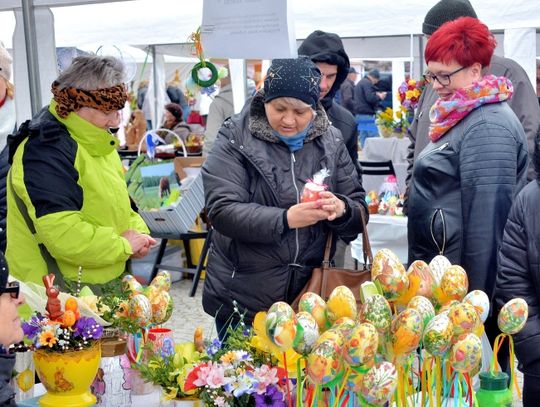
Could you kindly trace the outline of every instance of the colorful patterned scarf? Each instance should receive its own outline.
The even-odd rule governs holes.
[[[432,107],[430,111],[430,119],[431,123],[429,133],[429,137],[432,142],[436,142],[454,126],[476,108],[482,105],[492,103],[497,103],[511,98],[513,91],[513,84],[506,78],[493,75],[486,75],[480,80],[465,88],[459,89],[447,100],[438,99]]]
[[[124,84],[118,85],[108,88],[93,90],[84,90],[71,87],[60,89],[56,80],[52,85],[52,92],[54,96],[54,100],[57,102],[56,111],[61,118],[66,118],[70,112],[75,112],[83,107],[87,107],[99,110],[106,113],[123,109],[128,98],[128,95]]]

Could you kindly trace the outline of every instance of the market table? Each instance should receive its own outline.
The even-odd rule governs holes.
[[[380,215],[370,215],[369,219],[368,228],[369,238],[374,256],[379,249],[387,248],[393,251],[399,258],[403,264],[407,264],[408,260],[407,222],[407,217]],[[362,237],[360,234],[358,238],[351,242],[351,253],[352,257],[362,263],[363,262]]]

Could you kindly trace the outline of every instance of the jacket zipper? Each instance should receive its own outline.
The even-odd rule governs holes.
[[[421,155],[417,158],[417,160],[421,159],[431,154],[436,152],[441,151],[447,147],[448,147],[449,143],[448,141],[440,146],[425,153]]]
[[[292,151],[291,153],[291,171],[293,184],[296,191],[297,204],[300,203],[300,196],[298,187],[296,183],[295,174],[295,162],[296,162],[294,153]],[[295,255],[294,259],[293,264],[297,264],[297,260],[299,252],[299,235],[298,228],[296,228],[295,231],[295,242],[296,246]]]
[[[431,236],[438,250],[440,255],[444,255],[446,240],[446,227],[444,214],[443,210],[441,208],[437,209],[436,209],[431,218],[430,231]],[[436,239],[434,232],[434,224],[438,214],[440,214],[442,225],[443,231],[442,229],[443,235],[442,247],[440,246]]]

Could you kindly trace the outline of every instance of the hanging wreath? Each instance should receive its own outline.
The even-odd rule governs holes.
[[[203,50],[201,39],[200,26],[195,33],[191,33],[190,40],[193,42],[196,56],[201,60],[192,68],[191,73],[191,77],[194,83],[202,88],[206,88],[212,86],[219,78],[219,74],[214,64],[210,62],[205,60]],[[205,80],[199,77],[199,71],[204,68],[208,68],[210,70],[211,74],[210,78]]]

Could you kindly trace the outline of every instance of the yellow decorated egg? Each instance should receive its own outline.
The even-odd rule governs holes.
[[[319,336],[319,328],[315,320],[312,315],[307,312],[303,311],[297,313],[296,316],[299,326],[298,330],[298,334],[296,342],[293,346],[293,349],[298,353],[303,355],[307,355],[311,351],[317,340]]]
[[[514,298],[505,304],[500,311],[498,317],[498,325],[500,330],[504,333],[513,335],[519,332],[526,324],[528,317],[528,304],[523,298]]]
[[[381,249],[374,255],[371,271],[371,278],[373,282],[377,276],[382,273],[385,267],[390,267],[405,273],[406,271],[398,256],[394,252],[389,249]]]
[[[392,351],[394,356],[398,358],[405,356],[417,348],[422,337],[423,325],[422,317],[417,310],[408,308],[396,316],[392,323],[390,331],[391,335]]]
[[[434,279],[431,271],[427,263],[421,260],[416,260],[408,267],[407,274],[410,280],[411,276],[417,276],[421,284],[415,294],[431,299],[433,295]]]
[[[472,305],[475,309],[480,317],[483,324],[485,322],[489,314],[490,306],[490,302],[488,297],[486,293],[480,290],[473,290],[466,295],[463,301]]]
[[[345,340],[343,348],[343,359],[351,366],[356,366],[363,365],[373,359],[378,347],[378,333],[375,327],[369,323],[363,323],[356,326],[348,335]]]
[[[165,323],[170,317],[170,313],[169,311],[172,305],[172,299],[170,295],[167,291],[162,291],[150,301],[152,310],[152,322],[157,325]]]
[[[123,291],[128,293],[130,297],[132,297],[143,292],[143,286],[137,281],[133,275],[129,274],[128,274],[123,277],[122,282],[122,287]]]
[[[165,270],[160,270],[152,281],[150,285],[155,287],[159,289],[157,290],[164,291],[169,291],[171,286],[171,277],[169,272]]]
[[[319,342],[318,340],[313,349],[309,354],[307,358],[306,365],[307,375],[313,383],[320,385],[326,385],[336,378],[342,367],[342,363],[340,355],[335,346],[330,340]]]
[[[152,320],[152,309],[151,304],[147,297],[142,294],[137,294],[132,297],[129,301],[128,306],[128,314],[129,318],[135,322],[139,326],[144,328],[151,324]]]
[[[274,344],[283,351],[287,351],[292,347],[297,331],[297,322],[295,314],[290,305],[285,302],[275,302],[270,308],[267,313],[265,322],[267,335]]]
[[[452,347],[450,353],[450,363],[454,370],[464,373],[468,373],[477,369],[481,362],[482,356],[482,347],[481,340],[475,335],[470,332],[459,337],[455,344]]]
[[[356,324],[355,320],[352,319],[348,317],[342,317],[334,322],[332,328],[336,329],[336,330],[341,332],[344,337],[346,337],[350,332],[354,327],[355,329]]]
[[[423,345],[427,352],[434,356],[443,356],[450,348],[452,342],[453,332],[453,327],[449,317],[445,314],[439,314],[429,321],[424,331],[423,338]]]
[[[319,327],[320,331],[326,330],[330,326],[327,315],[327,304],[320,296],[315,293],[311,292],[305,292],[301,297],[299,303],[298,310],[307,312],[313,316]]]
[[[363,377],[360,393],[366,402],[372,405],[380,406],[388,402],[394,393],[398,381],[396,368],[392,363],[384,361],[373,366]]]
[[[355,319],[357,315],[357,306],[355,297],[351,290],[345,286],[337,286],[331,293],[327,302],[327,313],[329,321],[333,323],[339,319],[345,317]]]
[[[464,298],[468,291],[468,279],[467,275],[465,271],[461,266],[457,265],[452,265],[446,269],[440,283],[440,288],[445,297],[448,299],[460,301]]]
[[[382,333],[387,332],[390,327],[392,319],[392,314],[390,306],[386,298],[379,294],[375,294],[367,299],[366,300],[362,307],[361,314],[359,320],[362,322],[368,322],[374,325],[377,330]]]
[[[480,318],[476,310],[471,304],[467,303],[458,303],[449,309],[448,316],[453,326],[453,337],[454,341],[461,335],[467,333],[472,333],[481,323]]]

